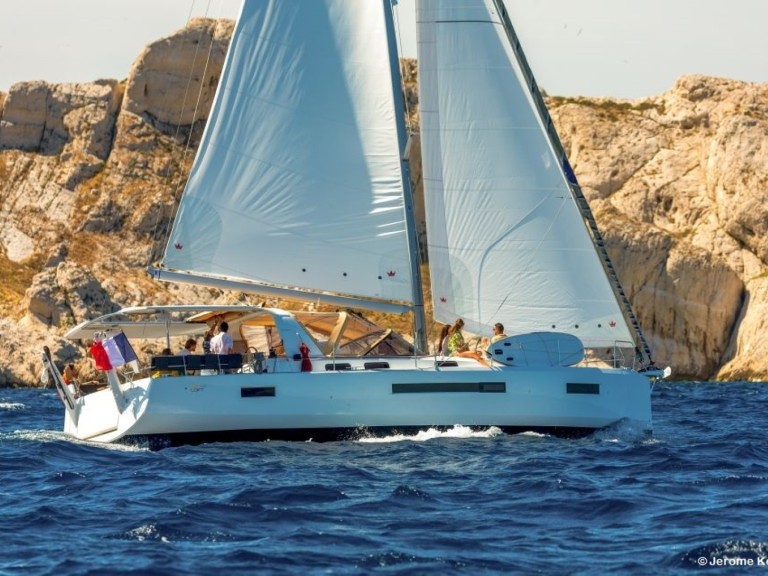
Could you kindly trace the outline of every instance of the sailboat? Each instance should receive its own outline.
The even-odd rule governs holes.
[[[317,0],[310,2],[244,0],[237,21],[213,106],[160,263],[149,270],[154,279],[249,292],[309,303],[319,310],[299,312],[260,306],[181,305],[133,307],[81,323],[66,335],[73,340],[90,340],[101,354],[106,384],[78,388],[64,381],[49,349],[41,358],[65,405],[64,431],[78,438],[102,443],[148,438],[172,444],[245,439],[329,440],[456,426],[577,435],[625,422],[650,433],[652,384],[670,373],[656,368],[548,114],[502,0],[417,0],[419,89],[428,258],[435,320],[448,324],[461,317],[470,333],[487,336],[495,322],[504,322],[510,335],[491,344],[479,359],[430,353],[422,287],[419,241],[407,156],[411,137],[406,129],[393,10],[390,0]],[[231,354],[154,356],[142,364],[130,346],[139,339],[159,339],[170,346],[187,338],[198,339],[225,320],[234,342]],[[412,342],[364,318],[367,310],[413,314]]]

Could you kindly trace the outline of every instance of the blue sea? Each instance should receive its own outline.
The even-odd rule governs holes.
[[[463,428],[374,441],[210,444],[152,451],[143,446],[95,445],[70,439],[60,432],[64,409],[53,390],[0,388],[0,575],[99,575],[374,574],[668,574],[675,573],[768,574],[768,431],[768,383],[666,383],[657,385],[653,395],[655,426],[653,438],[619,426],[575,441],[535,434],[505,435],[497,431],[473,432]]]

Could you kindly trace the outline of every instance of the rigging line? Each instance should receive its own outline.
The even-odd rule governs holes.
[[[503,307],[510,296],[509,292],[499,304],[493,315],[489,316],[492,318],[497,318],[497,322],[499,321],[498,318],[498,314],[499,312]],[[505,319],[504,322],[506,322],[508,326],[509,320]],[[489,324],[488,322],[484,320],[483,323],[485,324]],[[480,306],[477,307],[480,308]]]
[[[184,180],[184,167],[191,149],[191,143],[205,85],[205,81],[215,43],[215,32],[219,20],[217,16],[211,29],[206,27],[201,29],[190,69],[177,125],[176,139],[178,139],[181,129],[182,116],[192,85],[194,73],[194,65],[197,59],[202,40],[207,31],[210,30],[211,36],[202,73],[200,77],[200,85],[193,111],[191,122],[179,166],[176,182],[172,188],[172,215],[177,209],[183,189],[182,184]],[[173,217],[167,219],[163,237],[168,241],[172,227]],[[209,17],[212,0],[208,0],[205,13],[205,18]],[[221,13],[221,2],[219,8],[219,16]]]
[[[217,23],[217,19],[211,32],[211,41],[208,48],[208,53],[206,57],[206,62],[200,80],[200,86],[192,117],[189,131],[184,148],[181,161],[181,166],[183,167],[191,146],[191,141],[200,101],[204,87],[204,82],[214,43],[215,30]],[[187,101],[193,80],[194,68],[200,48],[201,42],[206,29],[202,28],[196,44],[195,51],[186,84],[184,96],[179,114],[179,118],[177,124],[176,139],[180,135],[182,117]],[[178,200],[178,191],[182,180],[181,171],[173,190],[173,195],[174,205]],[[207,19],[210,10],[211,0],[209,0],[206,6],[205,16]]]
[[[184,150],[182,161],[186,160],[186,158],[191,146],[192,136],[194,132],[194,125],[200,108],[200,104],[202,100],[202,96],[204,88],[204,80],[206,77],[209,67],[215,39],[215,30],[218,25],[219,18],[216,18],[211,33],[211,42],[210,42],[202,75],[201,76],[200,89],[198,93],[193,112],[192,122]],[[191,82],[192,71],[190,69],[190,77],[188,83],[188,87]],[[181,181],[180,177],[177,186],[176,191],[178,190],[178,186]],[[197,52],[196,50],[195,60],[197,56]],[[186,101],[186,92],[185,94],[185,103]]]
[[[196,43],[195,51],[187,80],[186,86],[181,108],[179,112],[179,118],[177,122],[176,129],[175,138],[178,139],[181,129],[181,120],[186,106],[192,80],[194,65],[197,59],[203,34],[202,29],[200,35]],[[211,0],[209,0],[205,12],[205,16],[207,19]],[[188,25],[191,19],[191,14],[187,21]],[[201,79],[201,92],[202,90],[202,77]],[[209,53],[211,49],[209,46]],[[194,122],[194,115],[193,117],[193,124]]]
[[[169,232],[169,224],[167,223],[162,231],[160,230],[162,218],[162,210],[158,210],[152,230],[151,238],[154,239],[160,236],[167,242]],[[156,245],[154,241],[151,241],[145,266],[151,266],[154,256]],[[195,0],[191,0],[185,23],[186,27],[191,20],[194,9]],[[170,91],[166,90],[161,108],[166,110],[170,96]],[[178,141],[181,121],[179,120],[176,125],[176,131],[174,135],[174,141]],[[170,184],[173,177],[172,171],[169,171],[165,181],[166,186]],[[180,48],[180,43],[174,44],[174,55]],[[183,102],[186,103],[186,92]],[[182,103],[182,113],[184,105]],[[174,197],[176,193],[172,191]],[[208,9],[206,7],[206,15]]]
[[[215,42],[215,33],[221,18],[224,0],[219,0],[217,13],[214,18],[215,22],[213,28],[205,64],[202,75],[200,87],[193,114],[193,120],[192,127],[194,127],[195,119],[199,111],[204,87],[203,80],[206,76],[208,71]],[[190,147],[193,132],[192,128],[189,133],[184,155],[183,160],[185,160]],[[212,0],[208,0],[206,11],[207,18]],[[191,81],[191,70],[188,84],[188,88]],[[230,37],[230,42],[232,41],[232,37]],[[185,94],[185,102],[186,100],[186,92]],[[222,80],[219,77],[219,82]],[[196,51],[195,59],[197,54]]]

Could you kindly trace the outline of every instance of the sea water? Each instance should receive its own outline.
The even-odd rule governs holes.
[[[0,574],[222,574],[573,574],[768,573],[768,450],[767,435],[768,383],[662,383],[653,392],[655,430],[652,438],[622,426],[575,440],[532,434],[506,435],[492,429],[478,433],[459,427],[444,433],[428,431],[413,437],[397,436],[373,441],[208,444],[151,451],[144,446],[98,445],[71,439],[60,433],[64,410],[54,390],[0,388]]]

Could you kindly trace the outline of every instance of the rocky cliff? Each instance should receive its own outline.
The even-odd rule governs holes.
[[[152,282],[144,269],[159,258],[216,87],[233,23],[198,19],[180,31],[147,47],[138,57],[126,81],[102,80],[87,84],[19,83],[0,96],[0,296],[0,385],[35,385],[40,371],[39,352],[44,343],[56,350],[60,360],[82,357],[83,351],[60,337],[69,327],[87,318],[127,305],[201,301],[242,301],[258,297]],[[608,244],[608,248],[658,363],[672,365],[678,379],[768,379],[768,332],[764,328],[768,294],[768,86],[689,75],[660,96],[638,101],[547,97],[552,116]],[[406,61],[407,101],[416,123],[415,65]],[[416,193],[420,192],[418,141],[412,150]]]

